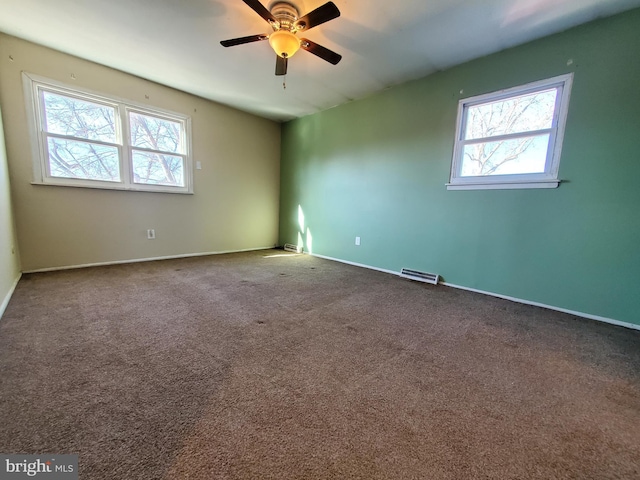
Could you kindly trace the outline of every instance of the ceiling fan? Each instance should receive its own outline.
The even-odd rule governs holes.
[[[342,56],[305,38],[298,38],[297,33],[305,31],[340,16],[340,12],[334,3],[330,1],[301,17],[298,10],[292,3],[276,1],[269,10],[261,4],[259,0],[242,0],[271,25],[273,32],[269,34],[261,34],[221,41],[221,46],[228,47],[249,43],[268,40],[277,55],[275,75],[286,75],[287,71],[288,59],[292,56],[301,48],[334,65],[341,61]]]

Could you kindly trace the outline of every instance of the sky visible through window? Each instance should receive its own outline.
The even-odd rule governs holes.
[[[555,88],[468,107],[466,111],[466,124],[461,172],[461,176],[479,176],[540,173],[545,171],[551,132],[556,105],[558,90]]]
[[[118,182],[122,180],[119,148],[123,143],[119,133],[119,115],[116,107],[43,90],[42,94],[45,110],[44,126],[47,133],[47,146],[50,176],[55,177]],[[184,127],[181,122],[135,112],[128,112],[131,165],[134,183],[173,186],[184,186]]]

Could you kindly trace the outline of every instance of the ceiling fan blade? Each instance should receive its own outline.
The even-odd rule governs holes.
[[[279,76],[286,75],[287,72],[288,60],[289,59],[281,57],[278,55],[275,57],[277,58],[276,65],[275,75]]]
[[[269,23],[277,23],[277,19],[273,16],[269,10],[261,4],[259,0],[243,0],[245,4],[246,4],[251,8]]]
[[[307,39],[301,39],[301,48],[313,54],[334,65],[340,62],[342,56],[326,48]]]
[[[248,43],[266,40],[268,39],[268,35],[261,34],[263,35],[255,35],[237,38],[226,40],[220,41],[221,45],[225,47],[229,47]]]
[[[299,30],[307,30],[340,16],[340,12],[336,5],[330,1],[297,20],[294,25]]]

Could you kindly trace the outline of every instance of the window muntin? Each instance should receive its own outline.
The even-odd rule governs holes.
[[[180,193],[193,193],[190,150],[190,118],[181,115],[134,105],[128,102],[73,89],[49,80],[24,74],[28,105],[34,113],[31,123],[34,140],[34,169],[35,183],[71,186]]]
[[[459,104],[456,137],[449,189],[494,188],[546,188],[558,186],[557,176],[562,138],[566,116],[569,92],[572,74],[560,77],[499,92],[461,100]]]

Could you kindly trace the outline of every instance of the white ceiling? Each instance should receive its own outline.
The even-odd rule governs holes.
[[[463,62],[566,29],[573,26],[640,6],[640,0],[335,0],[342,16],[304,33],[305,37],[341,54],[342,62],[334,66],[302,50],[289,60],[286,91],[282,86],[282,78],[274,75],[275,55],[266,41],[226,48],[220,45],[220,40],[270,32],[270,26],[241,0],[0,0],[0,31],[268,118],[283,121],[320,111]],[[303,15],[323,4],[327,0],[292,0]],[[264,0],[268,9],[274,1]]]

